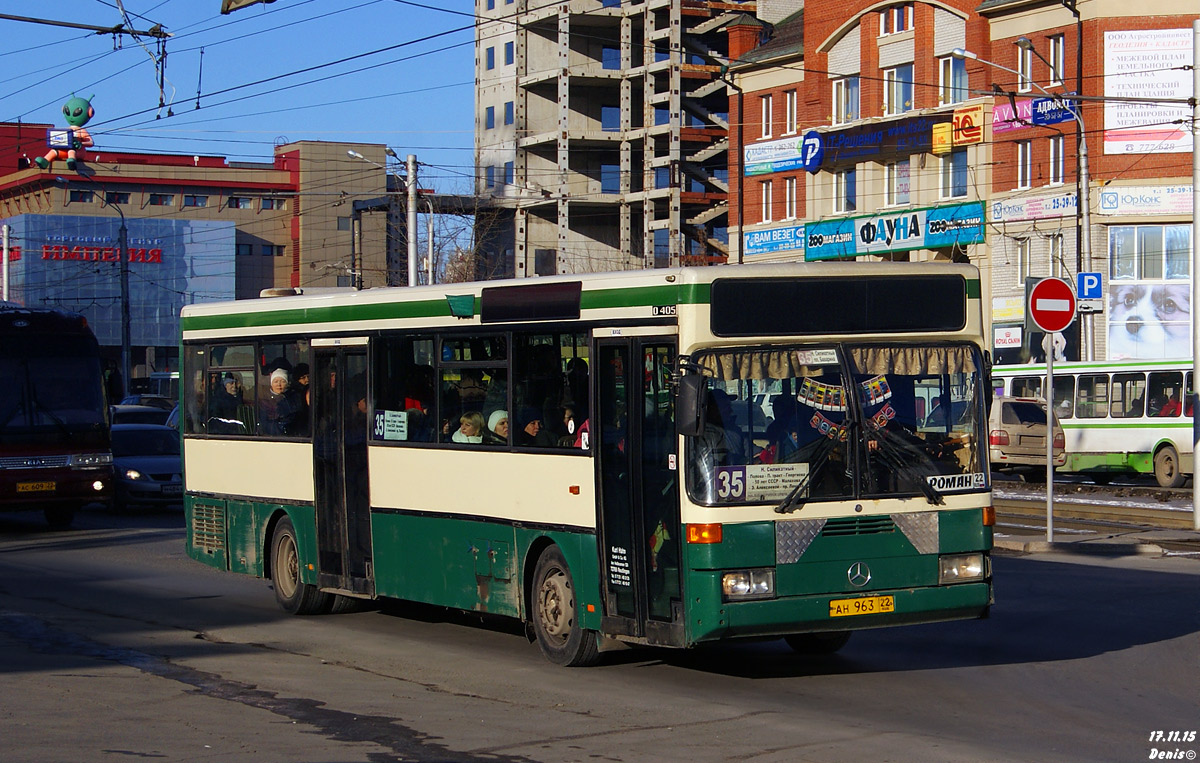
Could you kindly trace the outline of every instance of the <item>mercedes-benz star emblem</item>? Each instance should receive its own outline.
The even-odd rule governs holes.
[[[871,579],[871,572],[868,565],[862,562],[856,562],[847,569],[848,580],[851,585],[857,587],[865,586]]]

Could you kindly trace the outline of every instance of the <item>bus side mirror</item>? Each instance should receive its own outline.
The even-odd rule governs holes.
[[[684,436],[698,436],[703,432],[705,421],[705,377],[697,373],[686,373],[679,378],[678,383],[676,405],[676,426],[677,434]]]

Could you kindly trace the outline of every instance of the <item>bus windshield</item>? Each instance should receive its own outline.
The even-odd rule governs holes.
[[[932,503],[941,503],[945,493],[987,489],[987,479],[980,450],[983,410],[982,364],[973,345],[921,345],[885,346],[843,344],[712,351],[694,357],[709,380],[704,432],[689,441],[688,493],[700,504],[778,503],[780,512],[793,510],[807,501],[923,494]]]
[[[9,344],[0,358],[0,387],[6,391],[0,398],[0,443],[18,441],[24,443],[41,440],[56,442],[67,440],[78,443],[80,435],[94,433],[99,443],[104,443],[105,411],[99,364],[94,345],[83,337],[57,337],[50,343],[43,337],[11,337],[4,340]]]

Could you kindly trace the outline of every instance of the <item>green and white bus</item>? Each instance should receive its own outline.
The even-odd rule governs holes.
[[[366,599],[391,598],[510,616],[528,623],[547,658],[562,665],[587,665],[614,642],[680,647],[724,639],[783,637],[798,651],[834,651],[857,629],[983,617],[993,601],[990,564],[993,514],[984,434],[989,393],[977,271],[972,266],[934,263],[823,263],[690,268],[293,296],[188,306],[182,312],[188,555],[216,568],[270,578],[282,608],[297,615],[347,610]]]
[[[1056,471],[1083,474],[1104,485],[1118,474],[1153,474],[1161,487],[1180,487],[1194,471],[1192,419],[1192,360],[1134,360],[1128,361],[1054,363],[1053,409],[1064,431],[1066,462]],[[1045,365],[996,366],[992,383],[997,394],[1024,397],[1044,397]]]

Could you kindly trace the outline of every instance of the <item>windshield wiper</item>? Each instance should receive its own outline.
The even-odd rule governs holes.
[[[874,440],[878,445],[876,454],[885,464],[910,481],[915,482],[930,504],[943,505],[945,501],[941,494],[925,477],[937,473],[919,469],[909,461],[915,456],[919,463],[928,461],[929,455],[921,449],[906,441],[898,434],[886,429],[878,429],[874,432],[879,436]]]
[[[776,513],[785,514],[792,513],[802,508],[807,498],[807,489],[813,479],[824,467],[836,444],[835,440],[826,437],[817,448],[814,457],[808,462],[809,471],[774,509]]]
[[[54,423],[56,424],[62,434],[69,437],[72,433],[66,422],[51,409],[44,404],[35,396],[31,399],[35,409],[41,412]]]

